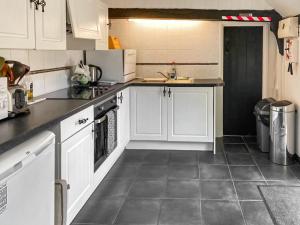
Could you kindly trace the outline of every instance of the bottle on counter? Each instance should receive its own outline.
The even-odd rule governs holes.
[[[25,88],[26,92],[27,101],[29,102],[33,101],[33,82],[31,78],[26,76],[25,77],[22,82],[23,84],[21,85]]]
[[[27,90],[28,101],[33,101],[33,82],[31,81],[29,85],[29,90]]]

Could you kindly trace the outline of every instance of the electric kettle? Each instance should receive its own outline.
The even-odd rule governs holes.
[[[95,85],[99,82],[102,76],[102,69],[100,67],[93,65],[89,65],[90,75],[91,79],[91,83]]]

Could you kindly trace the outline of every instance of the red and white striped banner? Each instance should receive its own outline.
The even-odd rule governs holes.
[[[231,21],[247,21],[252,22],[250,21],[257,22],[271,22],[272,20],[272,18],[270,17],[262,17],[246,16],[222,16],[222,20]]]

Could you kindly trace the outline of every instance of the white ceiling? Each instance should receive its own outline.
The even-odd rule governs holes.
[[[299,15],[300,13],[300,0],[265,0],[266,2],[283,16],[292,16]]]

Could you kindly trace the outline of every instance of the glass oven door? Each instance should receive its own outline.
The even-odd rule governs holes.
[[[106,115],[105,115],[99,119],[96,119],[95,122],[95,140],[94,159],[94,171],[96,171],[100,166],[106,158],[108,154],[107,150],[108,144],[107,139],[108,141],[108,120]]]

